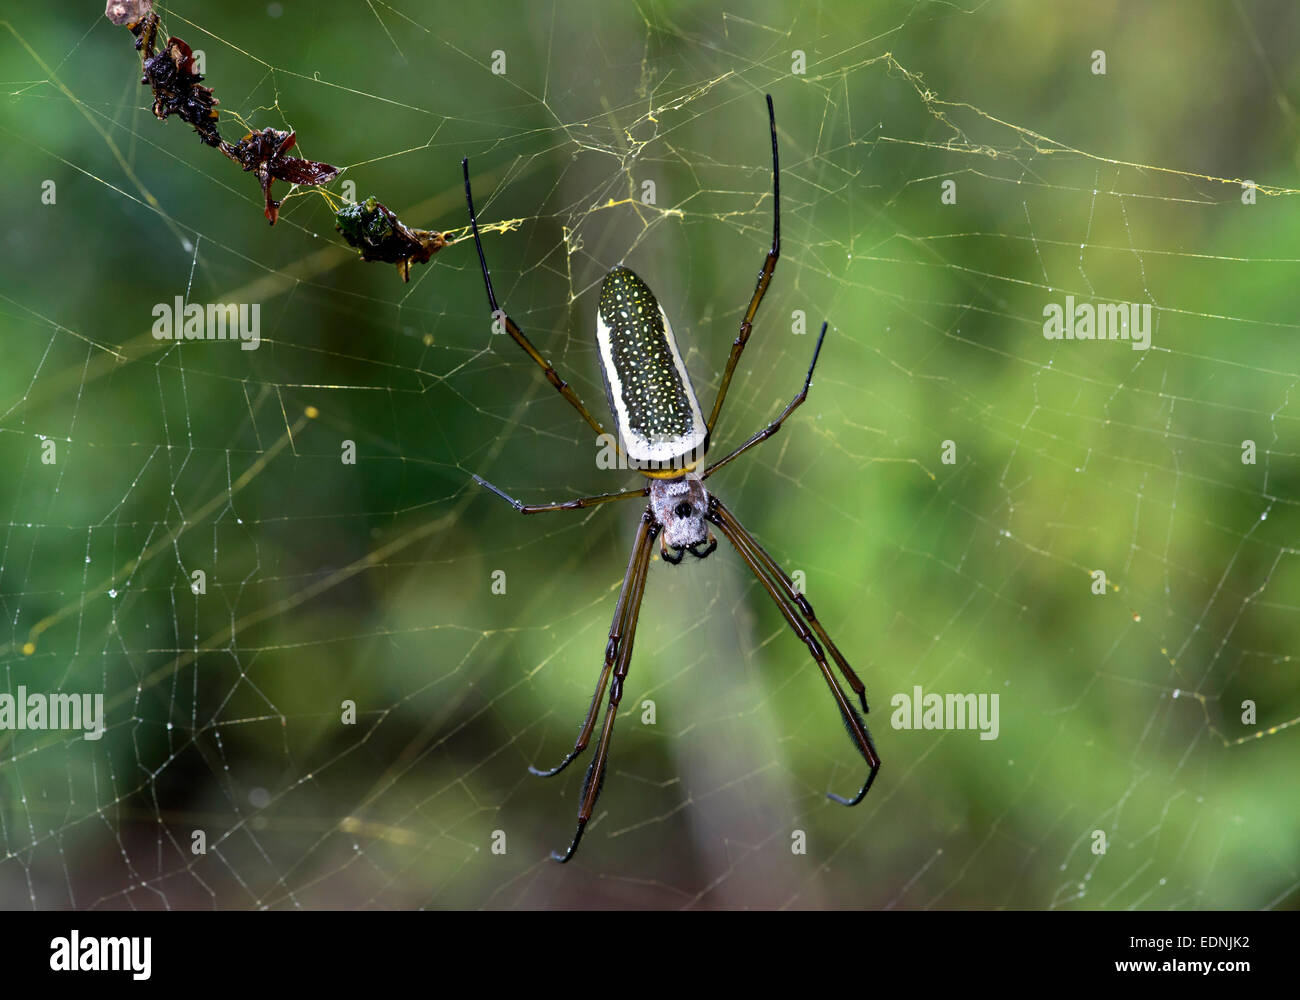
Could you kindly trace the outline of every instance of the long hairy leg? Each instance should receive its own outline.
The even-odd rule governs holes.
[[[719,469],[751,448],[774,435],[785,421],[806,399],[811,386],[812,377],[827,329],[827,323],[824,321],[816,344],[812,360],[802,389],[791,401],[776,419],[737,448],[723,458],[707,467],[700,479],[706,479]]]
[[[777,135],[772,98],[767,94],[766,99],[769,117],[772,151],[773,181],[773,240],[758,276],[756,285],[737,337],[733,343],[721,381],[715,403],[707,423],[710,438],[718,419],[739,359],[751,335],[753,322],[760,304],[774,275],[780,252],[780,195],[779,182],[780,176]]]
[[[577,411],[582,418],[601,436],[606,433],[601,425],[565,380],[561,379],[552,365],[542,355],[514,322],[498,304],[482,246],[471,192],[468,157],[462,160],[466,195],[473,234],[492,315],[502,321],[508,334],[542,370],[548,381]]]
[[[734,535],[735,541],[745,545],[755,560],[781,589],[786,600],[795,605],[829,652],[845,680],[859,698],[864,713],[869,713],[864,685],[817,618],[811,604],[805,596],[797,591],[789,575],[717,497],[712,496],[713,507],[718,517],[727,521]]]
[[[637,576],[649,562],[645,556],[651,549],[650,523],[644,515],[639,524],[611,624],[602,667],[590,707],[573,749],[555,766],[544,771],[530,765],[529,770],[535,775],[549,777],[560,773],[586,749],[593,731],[601,702],[612,670],[618,660],[625,638],[629,646],[628,625],[629,599],[635,593]]]
[[[861,802],[873,784],[881,763],[866,725],[840,686],[829,666],[818,640],[796,612],[796,606],[785,599],[777,585],[770,579],[741,536],[733,528],[734,519],[723,518],[717,514],[715,501],[707,518],[717,526],[732,544],[781,612],[792,629],[805,644],[818,666],[837,704],[850,737],[869,766],[869,774],[855,796],[845,797],[828,791],[828,797],[842,805],[853,806]]]
[[[579,498],[547,504],[527,505],[512,497],[504,491],[475,474],[473,478],[477,483],[508,503],[519,513],[528,514],[543,512],[583,509],[604,503],[648,495],[649,487],[644,487],[637,489]]]
[[[636,629],[654,540],[661,529],[648,510],[642,522],[649,525],[644,550],[640,553],[632,588],[627,600],[626,636],[619,646],[613,668],[609,699],[601,735],[595,753],[584,780],[576,830],[569,847],[563,854],[552,852],[552,858],[561,863],[567,862],[574,856],[602,789],[606,773],[612,735],[633,650]]]

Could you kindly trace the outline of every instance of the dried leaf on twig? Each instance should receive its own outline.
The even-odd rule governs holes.
[[[336,227],[349,244],[360,250],[362,259],[368,261],[380,261],[395,264],[403,281],[409,281],[410,263],[425,263],[439,250],[448,244],[443,233],[409,227],[400,221],[394,213],[372,196],[360,203],[347,204],[336,213]]]

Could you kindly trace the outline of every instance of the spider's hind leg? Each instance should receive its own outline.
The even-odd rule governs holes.
[[[559,392],[598,435],[606,434],[602,425],[589,411],[581,399],[565,380],[560,377],[552,365],[538,350],[498,303],[481,241],[470,181],[469,162],[466,157],[462,162],[465,192],[470,221],[490,310],[494,319],[503,323],[506,331],[542,371],[549,383]]]

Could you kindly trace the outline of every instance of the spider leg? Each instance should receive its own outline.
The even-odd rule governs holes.
[[[759,560],[753,554],[742,535],[732,528],[738,525],[733,518],[722,516],[714,497],[708,519],[717,526],[733,545],[782,613],[792,629],[807,646],[832,692],[849,735],[869,766],[869,774],[858,792],[850,799],[828,792],[828,797],[842,805],[853,806],[861,802],[873,783],[881,763],[867,728],[836,679],[817,640],[776,586],[764,572]]]
[[[606,433],[600,423],[592,415],[567,382],[560,378],[553,366],[544,358],[520,329],[498,304],[481,243],[471,191],[468,158],[464,158],[462,162],[467,200],[471,224],[492,316],[500,318],[510,336],[542,370],[548,381],[577,411],[582,418],[601,436]]]
[[[627,620],[630,598],[636,591],[638,574],[643,574],[643,565],[648,565],[648,559],[642,557],[650,550],[649,524],[644,516],[639,525],[611,625],[602,668],[589,710],[573,749],[555,766],[547,770],[541,770],[530,765],[529,772],[541,777],[554,776],[562,771],[586,749],[593,731],[601,702],[610,674],[620,655],[623,637],[628,635]]]
[[[820,331],[808,373],[803,387],[775,420],[725,457],[707,467],[700,479],[706,479],[716,471],[749,449],[775,434],[787,418],[806,400],[811,384],[812,377],[820,352],[828,324],[824,322]]]
[[[648,486],[638,489],[578,498],[549,504],[533,505],[526,505],[475,474],[472,479],[500,498],[506,501],[520,513],[531,514],[542,512],[582,509],[603,503],[648,495]]]
[[[645,546],[637,556],[638,562],[632,590],[627,602],[626,641],[621,643],[613,670],[609,700],[602,731],[595,754],[584,780],[576,830],[570,845],[564,853],[552,852],[552,858],[561,863],[569,861],[576,851],[604,783],[612,734],[631,658],[642,598],[644,593],[652,545],[661,528],[648,509],[641,524],[647,529]]]
[[[780,253],[780,210],[778,145],[772,97],[768,94],[766,98],[769,117],[772,151],[774,215],[772,244],[759,273],[756,286],[737,337],[733,343],[721,381],[713,409],[707,423],[710,438],[718,420],[729,386],[741,355],[750,337],[755,316],[774,274]]]
[[[859,698],[864,713],[869,713],[864,685],[817,618],[808,599],[796,589],[790,577],[749,531],[744,527],[716,496],[711,496],[718,517],[726,520],[737,539],[745,544],[754,558],[782,590],[786,601],[795,605],[830,653],[845,680]]]

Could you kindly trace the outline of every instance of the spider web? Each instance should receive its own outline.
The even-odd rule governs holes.
[[[781,142],[783,255],[717,430],[724,451],[772,419],[800,386],[822,318],[832,324],[810,398],[779,434],[709,482],[787,569],[801,571],[820,618],[867,683],[882,771],[854,811],[826,801],[864,778],[815,666],[726,543],[708,561],[652,566],[605,789],[574,863],[546,860],[570,838],[586,760],[547,782],[526,773],[566,752],[589,701],[639,507],[633,503],[523,519],[471,482],[475,472],[531,503],[626,488],[636,477],[597,468],[593,435],[507,338],[492,334],[472,249],[462,238],[401,284],[388,266],[362,266],[334,231],[325,200],[298,189],[268,231],[256,184],[149,109],[128,35],[92,11],[29,7],[2,34],[8,223],[3,249],[0,552],[0,690],[103,692],[106,732],[0,732],[0,906],[28,908],[557,907],[1294,908],[1300,900],[1295,651],[1300,595],[1296,385],[1296,10],[1283,3],[1106,5],[1083,14],[1066,5],[822,2],[743,15],[721,5],[541,6],[518,18],[448,4],[173,4],[164,27],[204,52],[224,126],[296,128],[303,155],[329,160],[414,226],[463,227],[459,157],[471,156],[481,218],[511,225],[484,238],[501,301],[596,413],[605,417],[593,342],[594,293],[609,266],[625,261],[656,289],[707,408],[770,237],[772,201],[763,93],[773,93]],[[174,298],[261,305],[261,347],[155,341],[150,308]],[[1043,307],[1066,299],[1151,305],[1152,347],[1043,338]],[[1000,734],[894,728],[892,698],[923,692],[999,694]]]

